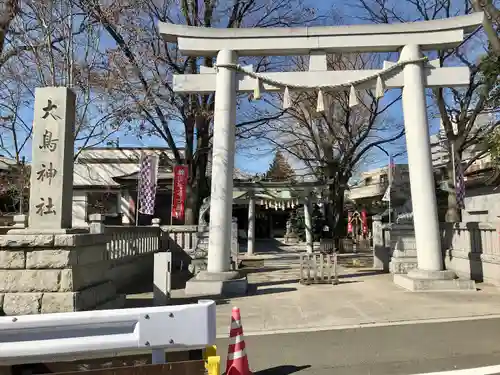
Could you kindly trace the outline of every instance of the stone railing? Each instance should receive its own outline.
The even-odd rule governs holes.
[[[455,271],[459,276],[470,278],[479,282],[484,281],[500,286],[500,223],[475,222],[467,223],[441,223],[441,242],[444,260],[446,268]],[[374,266],[395,273],[406,273],[417,266],[417,251],[413,224],[402,224],[382,225],[379,220],[374,219],[373,231],[374,241]]]
[[[452,231],[452,235],[444,236],[443,240],[443,244],[445,255],[445,264],[447,268],[456,272],[458,276],[470,278],[478,282],[487,282],[496,285],[500,285],[500,248],[499,223],[474,222],[450,225],[448,231]]]
[[[104,232],[109,238],[107,248],[110,258],[115,260],[129,257],[133,257],[155,252],[159,249],[160,230],[156,227],[148,226],[138,226],[134,227],[118,226],[105,226]]]
[[[209,228],[207,226],[187,225],[177,225],[173,226],[161,226],[162,233],[161,246],[162,249],[167,249],[172,252],[172,258],[174,267],[180,269],[188,268],[193,273],[197,273],[202,270],[206,270],[206,260],[208,249]],[[235,269],[238,269],[239,259],[239,250],[237,228],[237,222],[233,219],[231,238],[231,261]]]
[[[125,226],[103,225],[104,217],[98,214],[90,215],[89,229],[91,233],[98,234],[104,234],[107,239],[106,247],[110,270],[109,271],[109,277],[114,282],[117,289],[119,290],[139,280],[142,282],[153,282],[154,255],[160,248],[160,237],[161,233],[158,219],[153,219],[153,226]]]
[[[461,223],[448,225],[447,231],[454,234],[450,238],[444,237],[443,246],[445,250],[452,249],[457,253],[460,251],[481,254],[490,257],[496,257],[500,258],[500,241],[496,225],[492,223],[482,222],[471,222],[467,223]],[[446,228],[446,224],[442,224],[442,228]]]

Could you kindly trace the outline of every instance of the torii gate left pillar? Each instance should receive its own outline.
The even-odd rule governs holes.
[[[212,174],[211,187],[210,224],[208,263],[207,272],[223,278],[233,278],[238,274],[230,273],[232,203],[234,158],[235,148],[236,102],[236,72],[227,68],[219,68],[216,81],[216,92],[214,116]],[[237,56],[234,51],[223,50],[218,53],[217,58],[218,64],[237,64]],[[229,226],[227,222],[229,217]]]
[[[231,270],[231,242],[233,191],[233,177],[235,149],[236,101],[237,89],[236,72],[228,68],[218,68],[216,83],[216,95],[215,99],[212,156],[211,202],[210,211],[208,257],[207,270],[199,273],[195,279],[186,284],[186,293],[196,295],[244,294],[247,290],[247,278],[239,278],[239,272]],[[221,50],[217,55],[217,64],[236,64],[238,58],[236,52],[229,50]]]
[[[372,77],[376,72],[372,70],[344,71],[326,71],[326,54],[338,52],[401,52],[401,60],[417,56],[420,51],[453,48],[463,42],[465,33],[472,33],[482,22],[484,15],[477,13],[471,15],[440,20],[417,22],[401,25],[369,25],[342,27],[326,27],[295,29],[293,34],[285,29],[210,29],[160,23],[160,32],[168,42],[177,42],[181,53],[192,56],[217,56],[217,65],[234,64],[238,54],[244,56],[281,55],[298,55],[311,54],[310,72],[266,73],[267,78],[312,91],[326,83],[343,89],[352,82],[365,77]],[[398,284],[414,291],[430,285],[434,289],[452,289],[460,285],[449,279],[455,276],[442,269],[439,232],[433,189],[433,179],[428,135],[426,114],[423,92],[425,87],[463,86],[469,84],[469,72],[467,67],[442,68],[435,64],[426,65],[411,63],[398,72],[385,76],[385,88],[403,88],[403,104],[405,113],[405,127],[417,140],[407,137],[412,191],[415,217],[415,230],[418,259],[418,270]],[[230,237],[234,156],[234,133],[236,102],[236,91],[253,91],[256,86],[255,79],[219,66],[217,71],[209,68],[200,68],[200,74],[174,76],[174,91],[188,93],[212,93],[216,90],[214,123],[212,185],[208,265],[207,271],[198,275],[196,283],[210,281],[212,286],[204,285],[197,293],[215,294],[216,289],[221,293],[229,280],[236,278],[238,274],[229,270]],[[264,83],[262,88],[267,91],[278,91],[284,89],[275,85]],[[367,81],[355,87],[360,90],[373,87],[375,82]],[[414,104],[418,115],[415,119],[411,114]],[[421,191],[417,189],[422,182],[426,187]],[[430,215],[424,213],[429,209]]]

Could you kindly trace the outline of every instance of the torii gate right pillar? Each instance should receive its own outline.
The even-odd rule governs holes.
[[[410,179],[413,215],[417,254],[418,269],[410,270],[407,275],[398,274],[394,275],[394,283],[412,291],[425,290],[475,290],[474,281],[457,279],[456,275],[453,271],[443,270],[443,259],[440,234],[431,152],[429,141],[429,129],[425,95],[424,62],[408,63],[404,68],[404,84],[402,97]],[[401,50],[400,61],[417,59],[422,57],[419,45],[407,45]]]
[[[443,267],[441,252],[441,243],[439,233],[439,224],[430,146],[423,72],[424,74],[423,62],[405,65],[404,70],[404,84],[402,98],[410,178],[413,209],[413,215],[417,249],[418,269],[429,271],[441,271]],[[400,61],[417,59],[422,57],[419,46],[415,45],[406,45],[401,52]]]

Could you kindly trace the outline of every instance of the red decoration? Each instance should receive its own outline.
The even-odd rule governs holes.
[[[352,213],[350,212],[348,212],[348,218],[347,231],[348,233],[352,233],[353,232],[352,217]]]
[[[361,213],[362,225],[362,230],[364,235],[368,234],[368,225],[367,214],[366,210],[363,209]]]
[[[178,220],[184,220],[185,210],[186,189],[188,178],[188,166],[182,165],[178,165],[174,167],[173,199],[172,197],[172,217]]]

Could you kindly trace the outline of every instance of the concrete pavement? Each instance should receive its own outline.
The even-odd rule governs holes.
[[[381,375],[403,374],[407,375],[496,365],[500,365],[500,318],[474,321],[445,323],[350,329],[317,332],[293,333],[246,337],[246,347],[251,368],[255,375],[286,375],[295,373],[299,375],[360,375],[364,374]],[[217,343],[221,355],[224,369],[228,339],[219,339]]]
[[[292,254],[282,253],[278,256],[267,256],[265,267],[247,270],[252,289],[247,297],[217,300],[217,333],[219,337],[227,337],[232,306],[240,306],[245,333],[249,335],[257,335],[284,332],[310,331],[336,329],[361,326],[382,325],[441,320],[469,319],[500,316],[500,292],[498,288],[486,285],[480,285],[480,292],[464,292],[414,293],[398,288],[392,281],[392,276],[388,274],[378,274],[369,269],[341,267],[341,285],[316,285],[304,286],[298,283],[299,271],[296,264],[288,259]],[[128,296],[129,306],[152,305],[152,292]],[[173,304],[196,302],[196,298],[186,299],[182,290],[173,290]]]
[[[376,324],[381,325],[400,322],[440,319],[442,320],[500,315],[500,291],[494,286],[482,286],[480,291],[470,292],[412,293],[399,288],[393,284],[390,274],[377,274],[368,270],[345,269],[342,273],[340,285],[319,285],[303,286],[298,283],[298,269],[281,269],[247,275],[250,281],[257,288],[253,295],[221,301],[217,307],[217,335],[227,335],[232,306],[240,307],[245,331],[247,335],[256,334],[295,331],[320,330]]]

